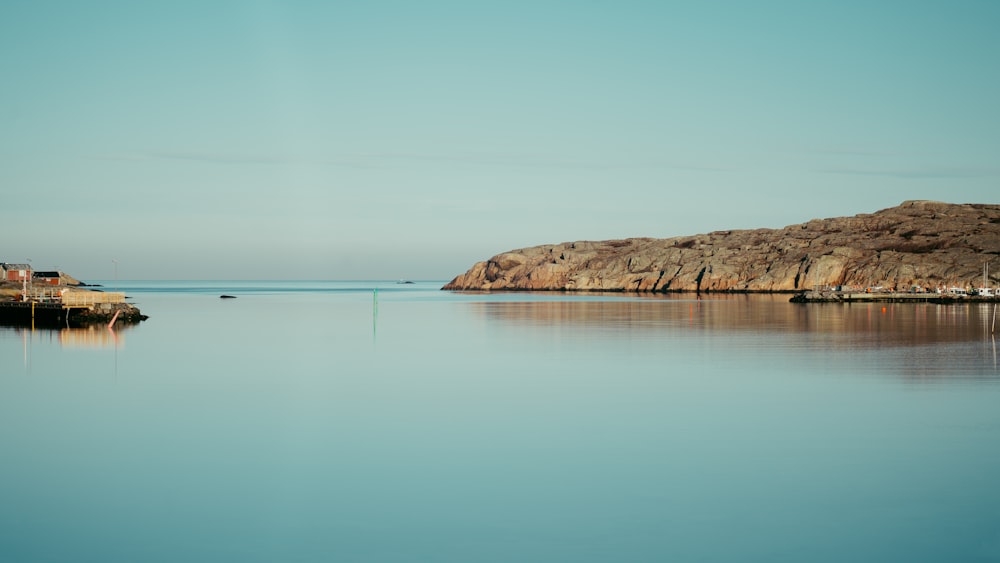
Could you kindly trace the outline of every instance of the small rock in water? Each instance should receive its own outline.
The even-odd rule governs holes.
[[[223,299],[235,299],[236,297],[231,295],[227,295],[223,294],[225,295],[220,295],[220,298]]]

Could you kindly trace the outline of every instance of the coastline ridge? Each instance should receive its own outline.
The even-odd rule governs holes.
[[[441,288],[447,290],[540,290],[563,291],[689,292],[795,293],[839,287],[863,293],[866,288],[878,287],[890,291],[933,292],[955,286],[974,289],[984,283],[997,285],[995,276],[983,281],[983,267],[1000,254],[1000,204],[958,204],[916,200],[868,214],[814,220],[777,229],[732,230],[668,238],[631,238],[619,240],[563,242],[507,251],[475,264]]]

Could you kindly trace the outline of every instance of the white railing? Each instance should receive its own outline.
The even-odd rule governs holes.
[[[57,302],[62,300],[62,291],[58,289],[32,287],[28,289],[26,301],[41,302]]]

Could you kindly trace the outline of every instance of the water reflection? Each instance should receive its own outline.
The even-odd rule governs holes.
[[[921,304],[790,304],[785,296],[738,296],[697,299],[636,299],[612,301],[598,300],[587,301],[565,300],[511,302],[497,301],[469,303],[472,309],[489,319],[523,325],[555,326],[572,325],[604,330],[661,331],[683,328],[724,333],[748,331],[759,333],[814,333],[845,337],[834,340],[833,344],[854,347],[911,346],[975,340],[990,335],[992,309],[990,304],[949,305]]]
[[[13,334],[17,338],[21,339],[26,348],[30,342],[37,340],[49,343],[56,343],[61,347],[71,349],[121,349],[124,345],[125,340],[123,332],[132,327],[128,325],[123,325],[113,328],[102,325],[92,325],[83,327],[45,328],[14,326],[0,326],[0,331],[8,335]]]
[[[59,342],[63,347],[72,348],[121,348],[124,343],[124,336],[118,333],[115,329],[108,327],[91,326],[93,327],[63,329],[59,331]]]
[[[583,546],[540,553],[534,560],[717,561],[762,560],[849,560],[857,544],[884,560],[976,560],[976,549],[996,536],[1000,451],[995,446],[1000,417],[995,344],[983,334],[986,310],[926,305],[797,306],[778,296],[721,298],[539,295],[461,296],[419,294],[411,301],[379,292],[378,310],[371,289],[327,299],[281,294],[221,303],[214,295],[147,295],[152,321],[116,330],[116,337],[58,330],[0,329],[0,417],[1,544],[20,561],[141,560],[281,560],[291,545],[302,560],[474,560],[486,549],[498,560],[527,561],[538,546]],[[457,529],[465,546],[445,555],[424,546],[454,545]],[[237,554],[229,548],[260,536],[264,542]],[[392,558],[371,546],[402,546]],[[606,546],[592,543],[605,535],[623,539]],[[128,329],[129,350],[116,353]],[[15,373],[23,345],[25,370]]]
[[[999,374],[991,304],[940,305],[927,303],[817,304],[791,304],[785,295],[740,295],[700,298],[621,298],[610,300],[487,301],[468,304],[475,313],[489,320],[515,326],[579,330],[591,338],[668,341],[672,337],[726,340],[726,354],[750,358],[755,355],[808,357],[811,371],[813,362],[836,362],[845,369],[888,372],[919,380],[945,377],[994,378]]]

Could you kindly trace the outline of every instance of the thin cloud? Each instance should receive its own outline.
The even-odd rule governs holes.
[[[898,157],[902,155],[897,152],[886,150],[880,150],[868,148],[852,146],[813,146],[815,147],[796,148],[791,150],[790,152],[802,153],[820,155],[839,156],[874,157]]]
[[[274,156],[237,154],[186,152],[175,152],[165,151],[160,152],[129,153],[125,152],[89,155],[85,158],[100,160],[123,161],[180,160],[219,163],[223,164],[244,163],[261,163],[270,164],[287,162],[289,160]]]
[[[674,163],[659,161],[621,161],[594,159],[570,158],[550,155],[505,153],[418,153],[387,152],[383,153],[354,153],[347,156],[376,161],[408,161],[443,162],[472,165],[582,169],[621,169],[653,167],[700,171],[719,172],[731,171],[731,168]]]
[[[326,165],[366,169],[381,168],[370,163],[359,162],[355,159],[313,159],[275,155],[227,153],[196,152],[192,151],[153,151],[142,153],[110,153],[88,156],[87,158],[102,160],[137,162],[141,161],[185,161],[210,163],[223,165],[246,164],[273,165]]]
[[[203,153],[195,152],[159,152],[150,154],[153,158],[173,160],[186,160],[227,164],[284,164],[292,161],[287,158],[277,156],[246,154]]]
[[[997,175],[997,170],[992,170],[969,168],[925,168],[903,169],[871,169],[849,168],[819,170],[818,172],[828,174],[892,177],[904,179],[960,179],[989,177]]]
[[[90,155],[86,158],[102,160],[136,162],[157,160],[202,162],[224,165],[244,164],[275,165],[314,165],[372,169],[385,169],[398,166],[402,163],[443,163],[473,166],[604,170],[645,168],[659,168],[703,172],[732,172],[734,168],[657,160],[622,160],[570,158],[557,156],[536,154],[458,152],[454,153],[367,152],[347,153],[315,158],[280,155],[186,151],[150,151],[146,152],[124,152]]]

